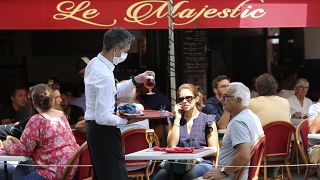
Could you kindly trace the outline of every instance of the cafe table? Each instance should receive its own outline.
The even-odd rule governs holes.
[[[195,150],[191,153],[169,153],[162,151],[155,151],[147,149],[146,149],[132,153],[125,155],[125,160],[167,160],[171,161],[176,160],[196,160],[196,159],[204,157],[208,155],[214,154],[217,150],[215,147],[203,147],[205,148],[201,148],[193,149]],[[173,170],[173,163],[170,163],[170,169]],[[173,175],[172,170],[170,175],[171,179],[173,179]]]
[[[7,164],[8,161],[13,161],[17,162],[30,160],[30,158],[29,157],[21,156],[14,156],[8,155],[1,153],[0,157],[0,161],[3,161],[4,165],[4,175],[6,180],[8,179],[8,175]]]
[[[320,134],[318,133],[316,134],[308,134],[308,138],[311,139],[319,139],[320,141]]]

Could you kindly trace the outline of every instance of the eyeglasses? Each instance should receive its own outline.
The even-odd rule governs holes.
[[[185,100],[188,102],[191,102],[194,98],[194,96],[181,96],[183,97],[178,97],[177,100],[178,104],[179,103]]]
[[[299,86],[299,88],[305,89],[309,89],[309,86]]]
[[[233,97],[235,96],[231,95],[224,94],[223,97],[223,101],[224,101],[228,98]]]

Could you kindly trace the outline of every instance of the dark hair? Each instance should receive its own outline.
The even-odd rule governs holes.
[[[223,81],[221,80],[226,80],[230,81],[230,77],[229,79],[226,75],[218,75],[213,81],[212,79],[212,83],[210,84],[212,84],[212,88],[218,88],[218,82]]]
[[[113,48],[118,47],[121,49],[127,48],[131,43],[131,42],[135,40],[135,36],[133,35],[128,31],[122,28],[114,28],[105,32],[103,39],[103,49],[108,52],[109,51]]]
[[[53,90],[47,85],[43,84],[39,84],[35,86],[34,85],[32,92],[32,99],[34,106],[39,108],[43,111],[48,111],[51,107],[52,109],[53,103]]]
[[[26,91],[27,91],[27,88],[25,86],[21,85],[16,85],[18,86],[14,86],[11,91],[10,95],[13,97],[15,96],[17,90],[22,89]]]
[[[270,74],[262,74],[256,79],[255,86],[257,91],[260,96],[268,96],[275,95],[278,88],[278,85],[274,77]]]
[[[179,96],[179,92],[180,93],[182,89],[187,89],[191,91],[195,96],[195,97],[199,97],[199,101],[195,104],[197,105],[198,109],[200,109],[204,107],[204,99],[203,92],[201,88],[201,87],[198,86],[190,83],[184,83],[186,84],[182,84],[178,89],[177,93]]]

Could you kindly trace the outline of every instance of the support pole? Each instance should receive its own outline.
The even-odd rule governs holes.
[[[171,102],[172,110],[174,109],[174,105],[176,102],[176,83],[175,64],[175,59],[174,40],[174,24],[172,10],[173,12],[173,0],[168,0],[168,31],[169,29],[168,38],[168,46],[169,70],[170,84]]]

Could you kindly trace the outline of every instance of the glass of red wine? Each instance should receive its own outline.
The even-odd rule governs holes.
[[[144,81],[144,85],[148,90],[149,88],[149,92],[145,94],[147,94],[148,95],[152,95],[156,93],[152,92],[152,88],[154,88],[156,83],[155,82],[154,76],[150,75],[149,74],[146,78],[145,83]]]

